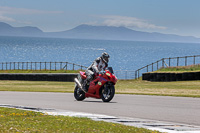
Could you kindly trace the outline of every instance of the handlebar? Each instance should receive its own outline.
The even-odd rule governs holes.
[[[97,76],[101,75],[99,74],[103,75],[107,72],[105,71],[96,73],[94,74]]]

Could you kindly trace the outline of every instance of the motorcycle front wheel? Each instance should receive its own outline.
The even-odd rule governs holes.
[[[77,101],[81,101],[85,99],[85,93],[76,85],[75,89],[74,90],[74,96]]]
[[[103,88],[102,90],[101,97],[103,102],[107,102],[111,101],[114,96],[115,92],[115,88],[112,84],[112,86],[108,86]]]

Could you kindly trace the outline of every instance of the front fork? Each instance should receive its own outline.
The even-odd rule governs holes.
[[[104,83],[104,93],[107,94],[109,93],[107,92],[111,91],[108,89],[112,88],[110,87],[114,85],[113,84],[109,82],[108,81],[105,85]]]
[[[83,88],[82,86],[83,80],[80,75],[79,73],[78,78],[79,79],[75,78],[74,80],[76,84],[82,91],[86,93],[86,92]]]

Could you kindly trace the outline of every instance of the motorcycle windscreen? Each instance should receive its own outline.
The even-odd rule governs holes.
[[[113,67],[109,67],[107,68],[110,72],[110,73],[114,74],[114,72],[112,68]]]

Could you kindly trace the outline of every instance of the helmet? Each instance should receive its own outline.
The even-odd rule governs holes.
[[[103,52],[101,57],[104,62],[107,63],[109,62],[109,59],[110,57],[108,53],[104,52],[104,54]]]

